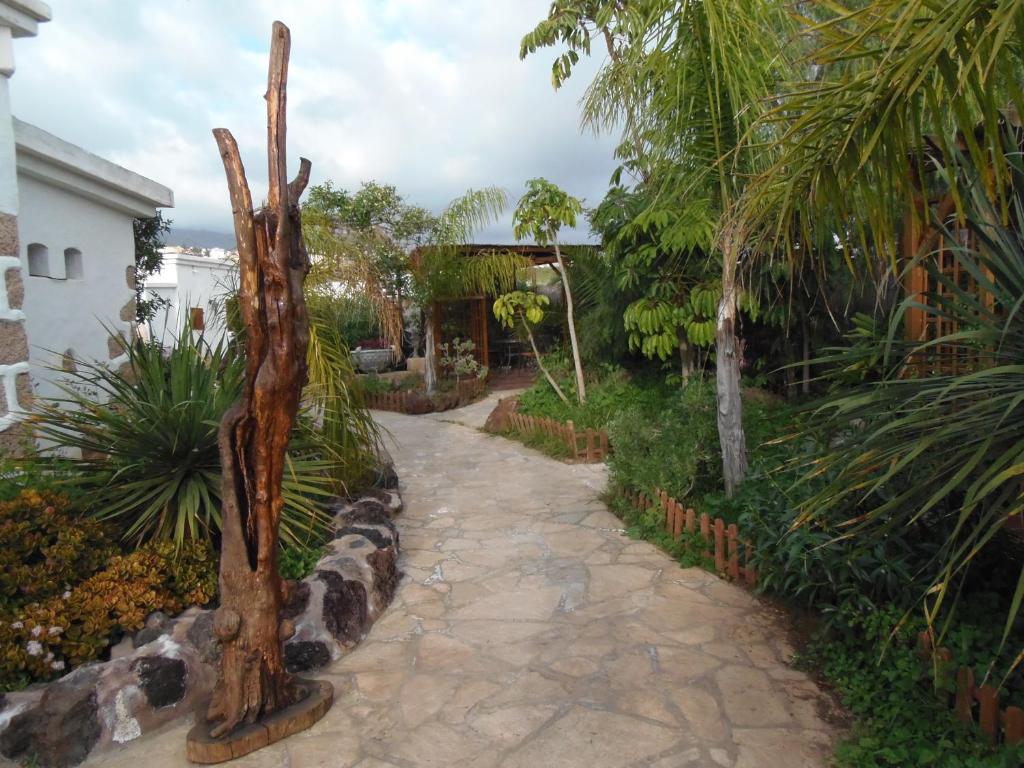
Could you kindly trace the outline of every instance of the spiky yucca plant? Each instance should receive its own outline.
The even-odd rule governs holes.
[[[244,362],[222,342],[212,346],[186,325],[167,354],[157,343],[123,344],[128,363],[117,371],[99,362],[76,361],[75,370],[64,372],[61,398],[37,401],[30,421],[46,447],[38,462],[59,461],[67,473],[64,482],[81,493],[92,515],[117,522],[126,541],[137,543],[155,539],[172,540],[179,544],[190,540],[215,538],[219,531],[221,482],[217,435],[220,417],[239,398]],[[296,430],[284,475],[285,508],[280,529],[283,542],[297,546],[325,528],[327,518],[315,500],[332,495],[331,462],[313,430],[300,425]]]

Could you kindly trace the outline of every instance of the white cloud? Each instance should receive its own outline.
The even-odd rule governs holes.
[[[519,62],[518,39],[547,13],[548,0],[305,0],[285,4],[277,0],[90,0],[51,0],[54,21],[41,27],[39,38],[17,41],[18,70],[12,82],[12,105],[20,117],[175,189],[177,209],[169,214],[178,225],[229,231],[231,224],[223,173],[210,131],[215,126],[230,127],[240,144],[255,198],[265,191],[265,118],[263,102],[270,23],[278,14],[293,29],[289,95],[289,154],[296,166],[300,154],[314,161],[314,182],[329,178],[348,188],[370,178],[396,184],[414,202],[436,209],[467,188],[495,184],[517,196],[527,178],[543,175],[593,204],[603,195],[612,168],[614,139],[579,134],[577,102],[598,62],[583,66],[568,86],[556,94],[549,85],[550,54]],[[485,233],[493,239],[512,239],[507,222]]]

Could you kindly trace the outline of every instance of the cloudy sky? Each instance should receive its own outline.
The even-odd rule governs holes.
[[[270,24],[278,17],[293,30],[288,119],[290,164],[296,167],[300,153],[313,161],[314,183],[328,178],[347,188],[369,179],[396,184],[410,201],[436,210],[467,189],[498,184],[516,200],[528,178],[543,175],[592,205],[602,199],[613,164],[613,139],[579,132],[578,99],[600,61],[581,67],[568,86],[555,93],[550,84],[551,55],[545,51],[521,63],[518,58],[519,37],[545,16],[550,0],[49,0],[54,15],[36,38],[16,42],[17,71],[11,83],[15,115],[175,190],[176,208],[169,213],[176,226],[231,232],[231,222],[223,171],[209,129],[228,126],[239,141],[256,198],[265,193],[265,87]],[[477,239],[511,241],[510,216]]]

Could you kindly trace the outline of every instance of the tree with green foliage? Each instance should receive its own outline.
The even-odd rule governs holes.
[[[414,272],[414,288],[418,303],[425,308],[438,300],[480,295],[497,295],[513,289],[518,277],[530,264],[522,255],[498,249],[468,257],[461,247],[471,241],[475,233],[498,218],[508,205],[506,192],[500,188],[490,187],[479,190],[470,190],[449,203],[439,216],[428,244],[418,251],[418,263]],[[427,321],[425,335],[426,381],[427,389],[432,392],[436,385],[437,366],[433,324]]]
[[[333,257],[319,264],[326,271],[329,282],[346,275],[366,284],[386,321],[383,326],[392,343],[401,351],[403,331],[403,303],[411,288],[410,254],[414,249],[427,243],[437,222],[436,217],[424,208],[407,203],[394,185],[366,182],[355,192],[336,187],[330,180],[311,188],[302,209],[311,221],[306,230],[320,233],[315,242],[320,243],[328,236],[332,242]]]
[[[647,358],[665,361],[677,351],[680,359],[679,375],[685,386],[695,369],[699,349],[714,344],[716,311],[720,294],[720,264],[708,247],[714,234],[708,211],[663,204],[669,199],[659,202],[657,185],[645,180],[629,189],[622,185],[613,185],[604,199],[590,214],[592,227],[601,237],[604,250],[615,265],[615,281],[619,289],[640,295],[627,304],[618,320],[625,326],[630,351],[639,351]],[[698,221],[706,222],[703,228],[696,225]]]
[[[975,169],[987,168],[989,194],[1004,221],[1009,211],[1009,157],[1020,149],[1007,149],[1008,128],[1019,129],[1024,96],[1021,84],[1024,67],[1024,11],[1019,0],[946,0],[940,3],[900,0],[816,0],[804,4],[803,36],[808,40],[809,75],[780,91],[771,109],[761,114],[752,132],[760,140],[752,146],[758,152],[771,140],[770,161],[744,194],[740,225],[784,244],[791,260],[804,261],[813,253],[799,244],[830,241],[838,235],[851,263],[857,252],[876,250],[894,261],[899,254],[902,216],[910,210],[916,225],[938,232],[945,216],[934,218],[921,187],[933,165],[969,163]],[[955,207],[944,214],[963,214],[962,178],[954,171],[947,179]],[[925,237],[924,251],[936,244]]]
[[[532,291],[517,290],[498,297],[493,304],[494,315],[505,328],[514,329],[517,320],[529,340],[534,356],[543,375],[561,400],[568,405],[568,399],[545,365],[537,347],[531,326],[543,322],[546,307],[550,304],[548,297]]]
[[[513,216],[513,233],[518,240],[532,238],[538,245],[545,246],[550,245],[554,248],[558,270],[565,296],[568,332],[576,375],[578,399],[581,404],[586,401],[586,387],[576,330],[574,304],[569,275],[561,252],[558,235],[562,226],[574,227],[583,209],[582,202],[543,178],[535,178],[527,182],[527,190],[519,202]]]
[[[133,227],[135,258],[135,281],[137,322],[144,323],[151,321],[160,307],[166,305],[168,301],[155,297],[147,297],[144,288],[145,280],[160,269],[163,257],[160,251],[164,246],[164,235],[169,231],[172,221],[163,218],[162,210],[157,210],[156,215],[148,218],[137,218],[133,220]]]
[[[752,130],[781,82],[793,76],[781,45],[794,25],[783,4],[774,0],[732,0],[710,3],[699,0],[650,0],[624,3],[617,0],[555,0],[547,17],[522,39],[521,58],[545,47],[562,46],[553,66],[553,83],[557,89],[571,74],[581,54],[590,55],[593,40],[603,41],[609,56],[583,99],[583,124],[595,130],[621,130],[619,154],[642,180],[656,177],[659,191],[650,200],[660,208],[703,209],[707,215],[694,219],[694,242],[707,235],[700,232],[711,224],[706,250],[722,263],[720,294],[715,320],[718,421],[726,491],[732,494],[747,472],[740,383],[740,347],[737,336],[741,289],[737,267],[751,247],[744,229],[737,225],[736,208],[749,178],[772,164],[772,145],[753,140]]]

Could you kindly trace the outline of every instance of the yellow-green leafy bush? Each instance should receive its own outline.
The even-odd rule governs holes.
[[[179,550],[171,542],[153,542],[130,554],[112,556],[104,568],[78,584],[48,599],[26,605],[15,613],[0,618],[0,689],[17,688],[27,683],[57,677],[74,667],[103,656],[107,648],[125,634],[140,630],[147,615],[154,611],[174,614],[189,606],[208,604],[216,595],[216,556],[206,542],[185,543]]]
[[[0,502],[0,615],[8,614],[31,602],[41,602],[61,593],[68,587],[88,577],[104,565],[113,552],[110,532],[107,526],[93,519],[74,515],[69,508],[67,496],[47,491],[23,490],[10,501]]]

